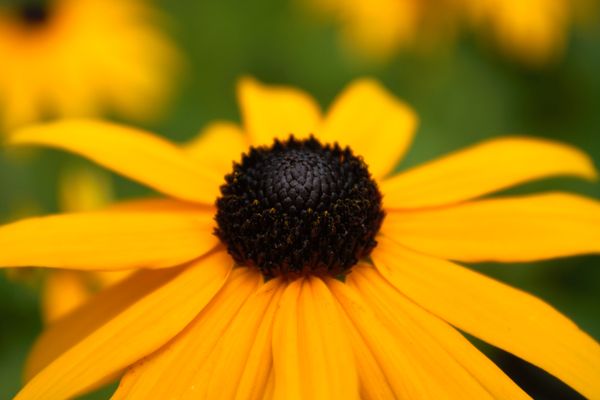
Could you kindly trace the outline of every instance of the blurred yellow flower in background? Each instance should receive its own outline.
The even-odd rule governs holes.
[[[591,10],[592,2],[584,0],[407,0],[309,0],[320,10],[333,16],[341,26],[343,40],[346,46],[369,58],[380,59],[388,58],[401,49],[429,47],[432,42],[443,40],[445,44],[454,37],[457,31],[473,29],[479,34],[494,42],[502,53],[530,66],[539,66],[557,59],[564,54],[570,32],[575,22],[580,18],[581,10]]]
[[[494,41],[502,53],[532,66],[542,65],[560,58],[563,54],[566,48],[570,31],[574,22],[575,14],[575,5],[579,0],[458,0],[464,8],[465,14],[470,23],[483,35]]]
[[[520,399],[528,396],[455,328],[512,353],[547,371],[589,398],[600,397],[600,345],[557,311],[537,298],[460,266],[457,262],[518,262],[600,252],[600,202],[567,192],[491,197],[497,191],[539,179],[564,175],[593,180],[598,176],[589,158],[577,149],[552,141],[513,136],[488,141],[392,176],[394,167],[410,146],[418,121],[413,111],[372,79],[356,80],[338,97],[325,115],[309,95],[294,88],[266,86],[247,78],[238,87],[243,126],[217,121],[199,138],[182,148],[146,132],[98,121],[76,120],[37,125],[17,132],[11,139],[14,144],[47,146],[74,152],[169,196],[113,205],[100,211],[64,214],[21,221],[0,227],[0,267],[35,266],[81,270],[130,270],[136,273],[105,290],[51,326],[34,345],[26,370],[27,382],[16,399],[70,398],[125,374],[113,398],[307,398],[489,398]]]
[[[97,210],[105,207],[109,204],[113,202],[114,198],[112,183],[110,177],[106,172],[86,166],[67,166],[62,172],[59,178],[58,198],[58,202],[60,209],[66,212],[76,212]]]
[[[431,46],[442,40],[446,42],[455,35],[456,18],[453,8],[448,6],[449,0],[308,0],[316,11],[332,16],[336,19],[341,26],[341,37],[344,47],[368,58],[380,61],[387,59],[399,50]]]
[[[155,25],[162,23],[162,16],[153,8],[142,0],[29,0],[0,5],[0,115],[0,130],[6,130],[48,116],[94,116],[106,112],[114,112],[128,119],[149,119],[163,107],[173,88],[174,80],[181,63],[180,56],[172,43]]]

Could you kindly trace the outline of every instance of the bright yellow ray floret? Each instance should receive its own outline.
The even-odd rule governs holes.
[[[522,261],[600,253],[600,203],[593,199],[562,193],[502,197],[494,193],[533,180],[561,176],[594,179],[597,174],[589,157],[571,146],[546,140],[518,137],[491,140],[391,177],[391,172],[411,142],[418,121],[413,111],[372,79],[354,81],[324,114],[308,94],[293,88],[266,86],[247,78],[238,87],[243,119],[241,126],[227,122],[211,123],[204,135],[180,147],[145,132],[98,121],[78,120],[39,125],[16,132],[11,141],[19,145],[41,145],[71,151],[156,190],[165,197],[116,204],[101,211],[59,215],[21,221],[0,228],[0,266],[32,266],[86,270],[131,270],[134,274],[105,290],[46,330],[35,345],[27,364],[26,383],[16,399],[69,398],[122,376],[114,399],[181,398],[302,399],[367,398],[476,398],[527,399],[527,395],[462,335],[461,330],[516,355],[554,375],[588,398],[600,398],[600,345],[565,317],[541,300],[456,264],[461,261]],[[284,139],[289,133],[347,145],[363,157],[383,193],[386,216],[369,260],[360,260],[342,280],[326,275],[278,276],[266,281],[257,267],[236,264],[213,233],[218,180],[232,168],[222,160],[237,161],[250,146],[268,144],[273,136]]]

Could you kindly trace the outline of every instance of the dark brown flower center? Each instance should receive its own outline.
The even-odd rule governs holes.
[[[216,233],[238,264],[258,267],[266,278],[278,276],[294,277],[308,274],[338,276],[347,272],[359,260],[368,256],[376,244],[375,238],[384,217],[381,205],[381,195],[368,170],[367,165],[348,148],[343,149],[338,145],[324,145],[314,138],[299,140],[292,137],[285,141],[275,141],[271,147],[251,148],[248,153],[243,155],[240,163],[234,163],[232,172],[225,177],[226,182],[221,188],[221,197],[217,199]]]

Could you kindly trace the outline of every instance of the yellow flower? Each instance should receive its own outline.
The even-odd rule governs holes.
[[[95,116],[108,109],[129,118],[143,119],[151,117],[160,107],[171,90],[172,82],[179,63],[179,56],[172,44],[152,23],[160,20],[157,11],[140,0],[47,0],[0,6],[0,111],[0,129],[10,129],[49,114],[59,116]]]
[[[388,58],[400,49],[420,47],[427,45],[454,35],[456,20],[455,9],[449,6],[449,0],[436,1],[426,0],[309,0],[311,4],[317,11],[335,18],[340,25],[342,43],[347,49],[373,60],[380,61]]]
[[[138,270],[130,277],[104,291],[51,326],[36,342],[25,369],[27,382],[16,399],[66,399],[123,376],[114,398],[459,398],[527,398],[526,394],[459,332],[463,331],[539,366],[589,398],[600,398],[600,346],[560,313],[537,298],[460,266],[458,262],[518,262],[600,252],[600,204],[595,200],[565,193],[491,197],[487,195],[525,182],[554,176],[597,177],[589,157],[569,146],[541,139],[510,137],[492,140],[392,176],[391,171],[410,145],[418,121],[413,111],[373,80],[356,80],[341,94],[324,116],[310,96],[293,88],[265,86],[247,78],[238,86],[243,127],[223,121],[211,125],[197,140],[181,148],[148,133],[103,122],[79,120],[50,123],[23,129],[11,137],[14,144],[48,146],[74,152],[169,196],[117,204],[102,211],[57,215],[18,222],[0,228],[0,265],[96,270]]]
[[[493,38],[503,53],[532,66],[541,65],[559,58],[565,50],[575,11],[575,4],[578,0],[461,0],[467,16],[477,29]]]

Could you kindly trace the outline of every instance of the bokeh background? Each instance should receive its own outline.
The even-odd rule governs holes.
[[[418,112],[421,122],[412,151],[397,169],[403,169],[488,138],[504,134],[524,134],[561,140],[585,149],[600,167],[600,26],[597,18],[569,32],[566,53],[556,61],[540,66],[526,65],[503,55],[472,32],[461,34],[456,42],[425,51],[411,49],[397,52],[384,61],[365,60],[340,45],[336,22],[316,14],[299,0],[189,0],[171,1],[153,1],[169,18],[166,27],[186,58],[185,67],[178,91],[164,116],[155,121],[135,124],[177,141],[189,140],[206,124],[216,119],[240,121],[235,95],[235,81],[243,75],[252,75],[265,82],[294,85],[312,93],[325,108],[343,87],[354,78],[367,75],[381,80],[391,91],[411,104]],[[497,265],[475,265],[476,269],[541,297],[569,316],[596,339],[600,339],[600,256],[588,256],[531,264]],[[61,171],[72,166],[88,165],[80,159],[50,150],[19,152],[3,149],[0,155],[0,221],[7,222],[26,215],[51,213],[59,210],[57,190]],[[42,327],[39,308],[39,271],[30,271],[25,279],[0,274],[0,399],[11,399],[21,385],[20,374],[27,351]],[[495,349],[482,346],[512,377],[536,398],[578,398],[575,393],[535,368]],[[600,199],[600,184],[562,179],[554,179],[510,190],[516,193],[554,189],[571,190]],[[129,198],[147,193],[146,189],[112,175],[117,198]],[[90,399],[108,398],[111,387],[84,397]],[[129,122],[108,114],[107,118]]]

